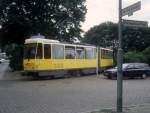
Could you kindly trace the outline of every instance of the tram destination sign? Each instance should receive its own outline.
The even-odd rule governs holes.
[[[133,13],[141,9],[141,1],[138,2],[127,7],[123,9],[122,10],[122,16],[127,16],[125,15],[132,16],[133,14]]]
[[[143,21],[131,20],[123,20],[123,25],[126,27],[141,28],[145,28],[148,27],[148,22],[147,21]]]

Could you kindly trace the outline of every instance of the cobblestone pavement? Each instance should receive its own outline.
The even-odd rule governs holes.
[[[18,73],[10,72],[5,70],[5,73],[0,81],[0,113],[84,113],[88,111],[92,111],[98,109],[111,108],[115,108],[116,104],[116,80],[109,80],[102,77],[98,78],[95,76],[90,76],[74,78],[64,79],[42,80],[34,80],[32,79],[19,77]],[[143,80],[142,79],[124,80],[124,107],[133,107],[136,105],[141,105],[145,104],[150,103],[150,78]]]

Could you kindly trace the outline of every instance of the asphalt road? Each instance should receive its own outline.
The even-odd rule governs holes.
[[[75,78],[64,79],[42,80],[35,80],[28,78],[24,78],[20,77],[18,73],[10,72],[8,68],[7,69],[8,64],[7,63],[3,64],[0,64],[0,113],[82,113],[88,111],[92,111],[96,109],[100,109],[116,107],[116,91],[117,93],[116,87],[117,85],[116,80],[108,80],[103,77],[97,78],[95,75]],[[124,97],[123,96],[124,107],[131,107],[135,105],[140,105],[150,103],[150,78],[144,80],[140,79],[124,80],[124,89],[123,93]]]

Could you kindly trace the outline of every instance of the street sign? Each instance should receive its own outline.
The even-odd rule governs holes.
[[[128,27],[139,28],[144,28],[148,27],[148,22],[147,21],[143,21],[131,20],[123,20],[123,25]]]
[[[140,1],[136,3],[127,7],[123,9],[122,10],[122,16],[127,16],[125,15],[132,16],[133,14],[133,13],[141,9],[141,1]]]

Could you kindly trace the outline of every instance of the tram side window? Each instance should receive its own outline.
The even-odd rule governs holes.
[[[86,48],[86,59],[94,59],[96,56],[96,50],[93,48]]]
[[[77,59],[84,59],[85,55],[85,51],[83,47],[77,47],[76,50],[76,55]]]
[[[51,45],[49,44],[45,44],[44,47],[44,58],[46,59],[50,59],[51,57]]]
[[[101,50],[101,54],[102,52],[101,57],[107,59],[111,59],[113,56],[113,52],[108,50]]]
[[[53,45],[52,46],[52,54],[54,59],[64,59],[64,45],[61,45],[55,44]]]
[[[110,51],[109,54],[109,58],[112,59],[113,57],[113,51]]]
[[[96,53],[97,51],[95,47],[93,50],[94,54],[93,52],[94,56],[93,58],[96,58]]]
[[[103,59],[107,58],[106,55],[106,53],[104,49],[102,49],[101,52],[101,56]]]
[[[64,58],[69,59],[75,59],[75,47],[70,46],[66,46],[65,49],[65,51],[66,55],[65,54],[66,57]]]
[[[40,43],[38,43],[37,49],[37,53],[36,58],[38,59],[42,59],[42,44]]]

